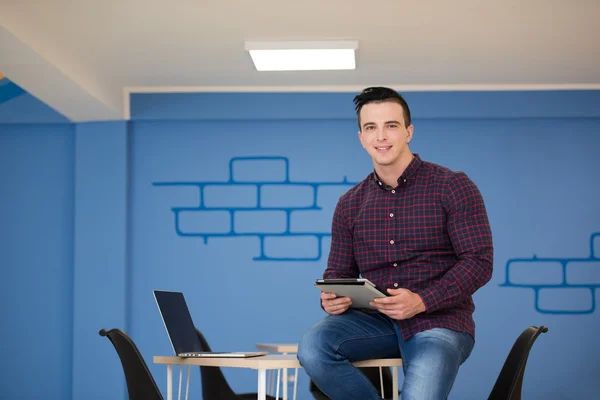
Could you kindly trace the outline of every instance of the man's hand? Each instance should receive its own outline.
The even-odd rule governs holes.
[[[336,297],[336,294],[333,293],[321,292],[320,299],[321,297],[321,303],[323,308],[328,314],[333,315],[341,314],[347,310],[350,306],[352,302],[349,297]]]
[[[426,311],[426,308],[420,296],[410,290],[400,288],[402,289],[388,289],[388,291],[391,296],[384,298],[375,298],[370,304],[378,310],[393,319],[400,320],[408,319],[419,313]]]

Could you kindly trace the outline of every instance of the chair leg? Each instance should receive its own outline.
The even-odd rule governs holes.
[[[385,395],[384,388],[382,367],[380,365],[379,370],[380,385],[381,393],[381,397],[385,399]]]
[[[392,380],[393,384],[392,389],[393,400],[398,400],[398,367],[392,367]]]

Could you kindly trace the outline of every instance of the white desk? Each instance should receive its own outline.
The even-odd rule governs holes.
[[[188,398],[189,380],[191,366],[206,366],[223,367],[246,368],[258,370],[258,380],[257,384],[258,392],[258,400],[266,400],[266,371],[279,369],[302,368],[295,355],[268,355],[259,357],[243,358],[182,358],[174,356],[154,356],[153,361],[156,364],[162,364],[167,365],[167,400],[173,400],[173,384],[172,369],[173,365],[180,365],[178,400],[181,395],[183,366],[188,365],[186,389],[186,399]],[[392,367],[393,389],[393,399],[398,400],[398,367],[402,366],[402,359],[378,359],[376,360],[366,360],[353,363],[356,367]]]

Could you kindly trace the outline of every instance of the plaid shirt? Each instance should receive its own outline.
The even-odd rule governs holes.
[[[491,279],[493,264],[493,247],[491,231],[483,199],[476,185],[463,172],[454,172],[444,167],[421,160],[417,153],[399,180],[397,188],[391,188],[380,181],[374,172],[339,198],[333,217],[331,249],[324,278],[364,277],[370,280],[385,294],[388,288],[405,288],[420,295],[427,310],[407,320],[398,321],[404,340],[421,331],[439,327],[467,333],[474,337],[475,326],[472,314],[475,308],[472,298],[473,293]]]

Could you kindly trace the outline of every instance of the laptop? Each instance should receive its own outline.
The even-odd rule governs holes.
[[[212,357],[237,358],[244,358],[262,356],[268,353],[263,351],[251,352],[208,352],[203,349],[188,308],[183,293],[179,292],[158,290],[153,290],[154,296],[171,344],[176,355],[183,358]]]

